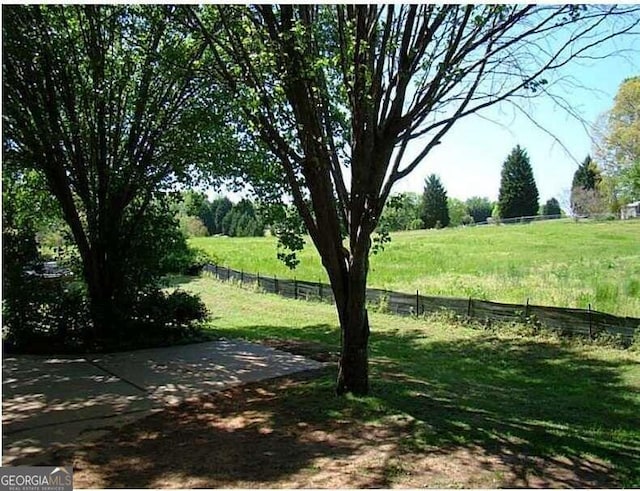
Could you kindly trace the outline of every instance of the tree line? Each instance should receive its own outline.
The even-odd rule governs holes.
[[[392,231],[425,229],[485,223],[489,220],[498,220],[524,217],[543,216],[558,218],[565,214],[558,199],[553,196],[539,207],[539,194],[527,152],[518,145],[512,151],[503,164],[498,200],[494,202],[485,197],[472,197],[465,201],[449,197],[443,184],[438,176],[433,174],[426,178],[422,195],[414,193],[403,193],[391,197],[385,207],[379,225],[382,230]],[[576,169],[571,182],[567,206],[572,216],[596,216],[603,215],[618,216],[621,207],[625,204],[640,198],[640,178],[638,137],[640,133],[636,109],[640,103],[640,77],[634,77],[624,81],[619,89],[614,106],[607,117],[608,132],[599,135],[595,145],[596,152],[605,164],[604,171],[589,154]],[[612,160],[611,155],[623,155],[617,159]]]
[[[197,237],[217,235],[225,235],[235,237],[244,237],[263,236],[265,232],[265,223],[253,202],[247,199],[243,199],[234,204],[228,197],[218,197],[209,202],[205,193],[190,190],[183,193],[180,202],[176,207],[181,230],[188,237]]]

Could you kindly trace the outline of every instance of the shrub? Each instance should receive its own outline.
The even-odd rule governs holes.
[[[64,353],[84,350],[87,346],[87,341],[91,331],[91,326],[88,303],[81,284],[66,277],[46,279],[36,277],[32,278],[25,278],[19,283],[14,283],[11,295],[3,300],[3,338],[5,349],[11,352],[50,353]]]
[[[156,287],[149,287],[127,302],[121,302],[117,318],[122,320],[107,333],[108,337],[99,340],[95,339],[86,292],[82,283],[68,278],[43,279],[36,278],[25,278],[18,291],[14,291],[10,299],[3,302],[3,342],[7,352],[34,353],[71,353],[120,350],[171,344],[192,338],[208,315],[205,305],[198,297],[180,290],[168,294]]]
[[[166,293],[157,288],[153,287],[139,293],[135,300],[130,306],[130,314],[129,319],[123,327],[127,332],[115,333],[114,339],[106,340],[104,348],[109,349],[137,348],[170,344],[188,339],[196,333],[201,325],[208,317],[208,312],[203,302],[196,296],[181,290],[177,290],[171,293]]]

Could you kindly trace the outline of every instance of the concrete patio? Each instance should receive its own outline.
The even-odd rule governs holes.
[[[168,404],[178,404],[184,399],[214,392],[235,385],[267,379],[303,371],[321,368],[323,364],[303,357],[256,344],[237,340],[221,340],[204,343],[91,356],[12,356],[3,358],[2,431],[3,466],[15,462],[21,465],[56,464],[38,461],[38,454],[53,447],[73,444],[78,441],[97,438],[115,428],[160,410]]]

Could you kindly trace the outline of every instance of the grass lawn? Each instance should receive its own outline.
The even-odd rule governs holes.
[[[319,371],[237,387],[158,412],[82,447],[55,450],[50,461],[73,462],[75,487],[108,488],[327,488],[405,487],[470,488],[522,487],[640,487],[640,352],[527,333],[525,326],[493,331],[458,324],[446,318],[415,319],[371,313],[372,333],[370,347],[371,395],[367,397],[337,397],[334,393],[336,362]],[[176,279],[174,284],[201,295],[212,313],[209,331],[212,336],[252,340],[326,360],[336,357],[340,337],[332,305],[287,299],[203,277]]]
[[[540,335],[529,335],[520,327],[495,332],[457,324],[446,318],[421,320],[371,313],[371,397],[334,397],[335,367],[309,381],[249,389],[244,398],[236,394],[236,409],[259,427],[293,436],[300,447],[311,438],[304,428],[311,428],[323,442],[333,442],[333,450],[316,453],[303,450],[304,460],[295,464],[274,460],[278,476],[267,483],[238,474],[230,481],[213,481],[221,485],[299,486],[323,487],[331,482],[339,486],[484,487],[512,486],[543,487],[640,486],[640,353]],[[218,336],[273,343],[288,342],[318,347],[325,353],[338,353],[339,335],[334,309],[330,305],[286,299],[222,283],[206,277],[184,283],[181,287],[200,294],[212,312],[211,330]],[[359,461],[362,468],[335,481],[314,480],[326,465],[348,462]]]
[[[595,310],[640,318],[640,221],[617,221],[594,223],[557,220],[520,225],[492,226],[409,232],[392,234],[392,241],[381,254],[372,257],[369,286],[407,292],[419,290],[422,294],[464,297],[523,304],[528,297],[531,304],[586,308],[589,303]],[[207,237],[190,239],[191,244],[206,250],[219,259],[220,264],[249,272],[315,281],[328,281],[314,247],[310,243],[301,254],[301,263],[295,271],[288,270],[276,257],[276,241],[274,237],[252,238]]]

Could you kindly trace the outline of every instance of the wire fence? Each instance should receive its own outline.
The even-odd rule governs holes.
[[[640,318],[616,316],[591,309],[590,305],[585,309],[531,305],[528,300],[525,304],[509,304],[471,298],[459,298],[421,295],[419,291],[411,294],[371,288],[367,291],[367,302],[376,305],[393,314],[408,316],[415,316],[446,311],[472,319],[487,321],[521,321],[532,322],[548,328],[559,330],[564,334],[584,335],[593,338],[603,333],[618,337],[625,344],[631,344],[640,329]],[[321,301],[335,303],[330,285],[320,282],[313,282],[248,273],[209,263],[202,269],[220,280],[233,281],[257,285],[262,290],[289,298]]]

